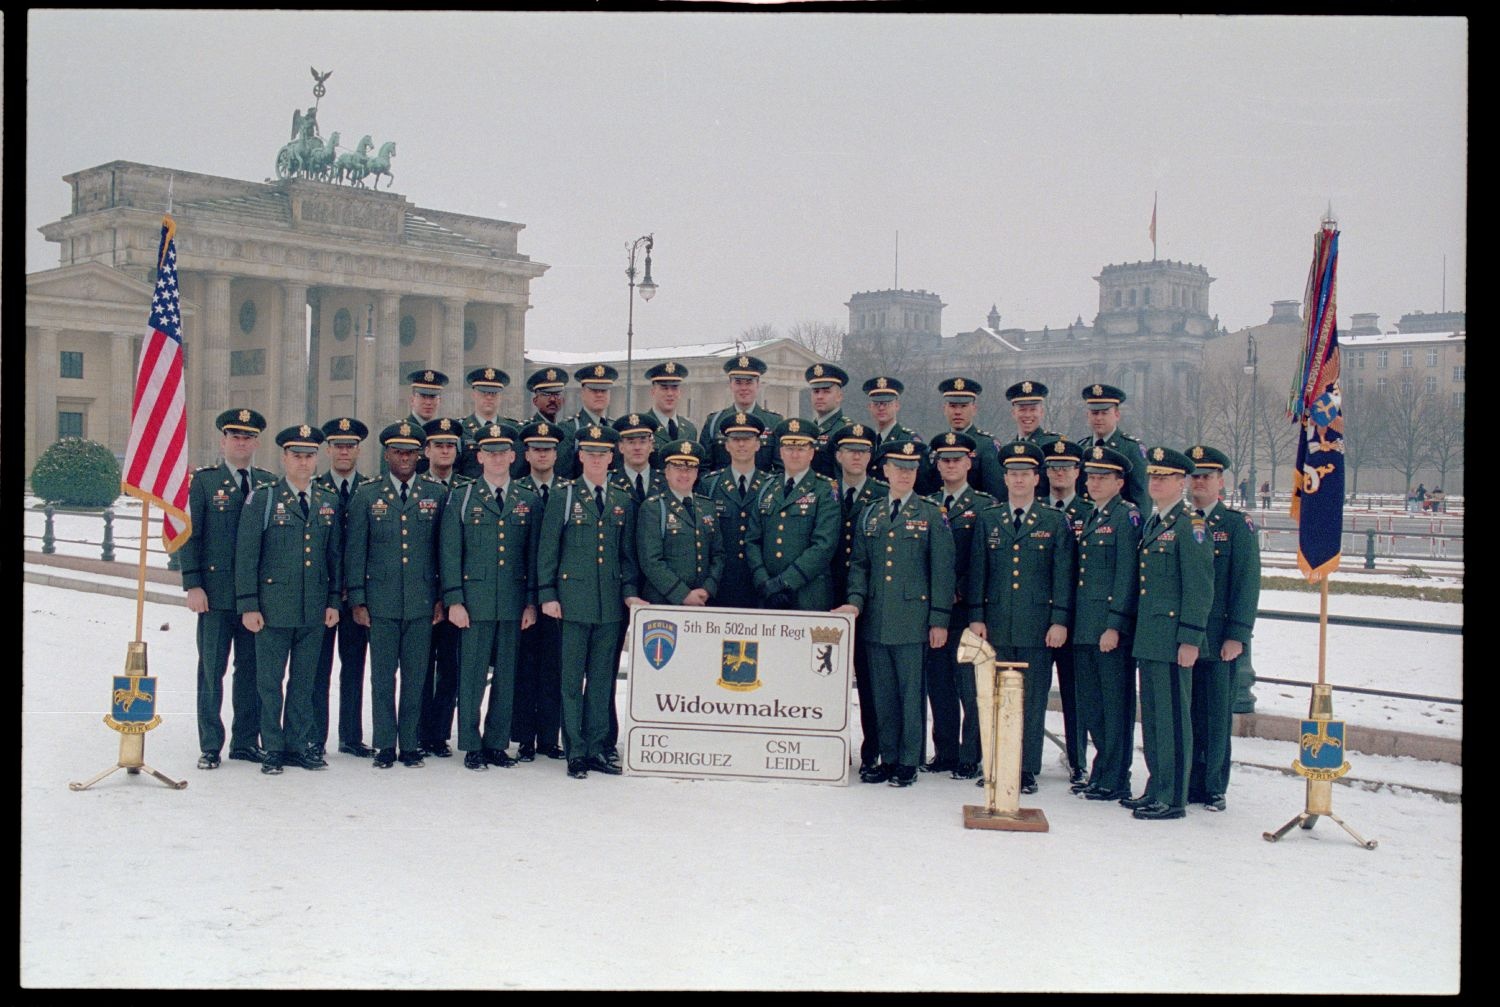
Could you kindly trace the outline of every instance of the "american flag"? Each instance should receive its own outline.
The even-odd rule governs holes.
[[[191,521],[188,511],[190,474],[188,460],[181,318],[175,243],[175,221],[164,217],[158,255],[158,270],[146,335],[136,375],[131,428],[122,481],[122,491],[163,509],[163,538],[168,553],[176,550],[191,536]]]

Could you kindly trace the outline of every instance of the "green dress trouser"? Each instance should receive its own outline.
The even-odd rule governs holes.
[[[1191,717],[1193,670],[1168,662],[1141,660],[1139,665],[1141,713],[1144,753],[1149,775],[1146,793],[1152,800],[1174,808],[1185,807],[1193,746]]]
[[[921,643],[892,645],[867,643],[875,703],[881,761],[888,765],[918,766],[922,759],[925,722],[923,704],[923,655],[926,645]]]
[[[402,753],[416,753],[420,745],[419,730],[423,696],[428,670],[432,625],[430,615],[406,620],[371,617],[369,640],[370,654],[370,686],[373,731],[372,744],[377,750],[395,748],[398,742]],[[399,668],[399,707],[397,692],[398,664]]]
[[[460,676],[458,696],[458,748],[466,752],[490,749],[504,752],[509,745],[515,698],[516,667],[519,656],[520,624],[517,620],[499,621],[480,620],[472,622],[460,635]],[[483,729],[481,734],[481,713],[490,666],[495,670],[489,684],[489,701],[483,720]]]
[[[1129,790],[1135,723],[1135,683],[1128,638],[1109,653],[1101,652],[1096,644],[1075,646],[1075,680],[1081,733],[1085,730],[1094,739],[1095,755],[1089,778],[1089,783],[1110,791]]]
[[[311,626],[287,628],[266,626],[255,634],[257,681],[260,703],[260,730],[263,746],[268,753],[283,751],[298,752],[311,740],[314,723],[312,700],[324,627],[320,622]]]
[[[609,727],[609,709],[618,668],[620,626],[618,621],[596,624],[570,622],[564,619],[562,625],[561,664],[562,694],[562,723],[566,756],[569,761],[603,755]]]
[[[199,657],[197,668],[197,719],[201,751],[219,753],[224,746],[225,732],[222,720],[223,683],[232,644],[234,660],[231,701],[232,713],[230,749],[255,748],[259,738],[259,697],[257,685],[255,653],[255,635],[244,627],[239,614],[233,611],[211,610],[197,615],[197,641]]]
[[[1234,687],[1233,683],[1235,662],[1201,659],[1194,665],[1192,692],[1192,762],[1188,792],[1191,799],[1203,800],[1226,793],[1229,779]]]

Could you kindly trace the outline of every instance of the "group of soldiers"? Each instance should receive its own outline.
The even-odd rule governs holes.
[[[200,769],[220,766],[222,681],[234,649],[230,758],[259,762],[264,773],[325,768],[333,653],[340,655],[338,749],[383,768],[449,756],[453,723],[466,768],[508,767],[541,754],[566,761],[570,777],[620,773],[614,687],[631,607],[647,604],[849,612],[857,618],[854,664],[863,732],[859,779],[909,787],[921,772],[979,777],[979,725],[973,670],[956,659],[964,628],[988,639],[999,660],[1025,663],[1022,792],[1036,792],[1054,664],[1062,700],[1071,790],[1091,800],[1120,802],[1141,819],[1182,818],[1188,802],[1223,811],[1228,781],[1233,667],[1248,645],[1258,604],[1260,556],[1251,519],[1222,502],[1227,456],[1209,445],[1146,448],[1119,429],[1122,390],[1102,383],[1082,389],[1091,433],[1075,441],[1044,430],[1048,388],[1025,380],[1006,389],[1015,435],[994,436],[974,426],[983,387],[963,375],[939,383],[948,428],[928,440],[898,422],[904,383],[884,375],[863,382],[870,423],[843,414],[848,374],[835,364],[814,364],[805,373],[814,416],[785,418],[758,405],[764,361],[742,354],[724,362],[731,402],[696,425],[677,410],[686,366],[669,360],[647,369],[653,409],[609,418],[616,368],[596,363],[575,371],[582,409],[560,418],[567,372],[545,367],[526,379],[535,413],[524,424],[500,412],[508,374],[489,366],[467,374],[474,412],[459,420],[436,415],[449,377],[432,369],[411,373],[411,414],[379,431],[383,474],[371,480],[355,470],[367,426],[351,416],[281,430],[282,475],[250,466],[266,421],[251,408],[220,415],[222,463],[195,473],[182,578],[198,622]],[[1138,797],[1130,788],[1137,687],[1149,781]],[[364,745],[362,714],[368,648],[374,747]],[[320,449],[328,454],[329,470],[315,476]]]

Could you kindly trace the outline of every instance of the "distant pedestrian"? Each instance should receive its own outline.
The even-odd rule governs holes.
[[[1271,502],[1271,490],[1269,481],[1267,480],[1262,482],[1260,487],[1261,503],[1262,509],[1269,509]]]

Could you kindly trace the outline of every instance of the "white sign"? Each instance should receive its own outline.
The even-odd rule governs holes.
[[[833,613],[662,606],[646,606],[633,610],[629,711],[632,724],[627,733],[625,767],[631,772],[651,775],[777,779],[846,784],[849,753],[849,692],[852,668],[853,618]]]

